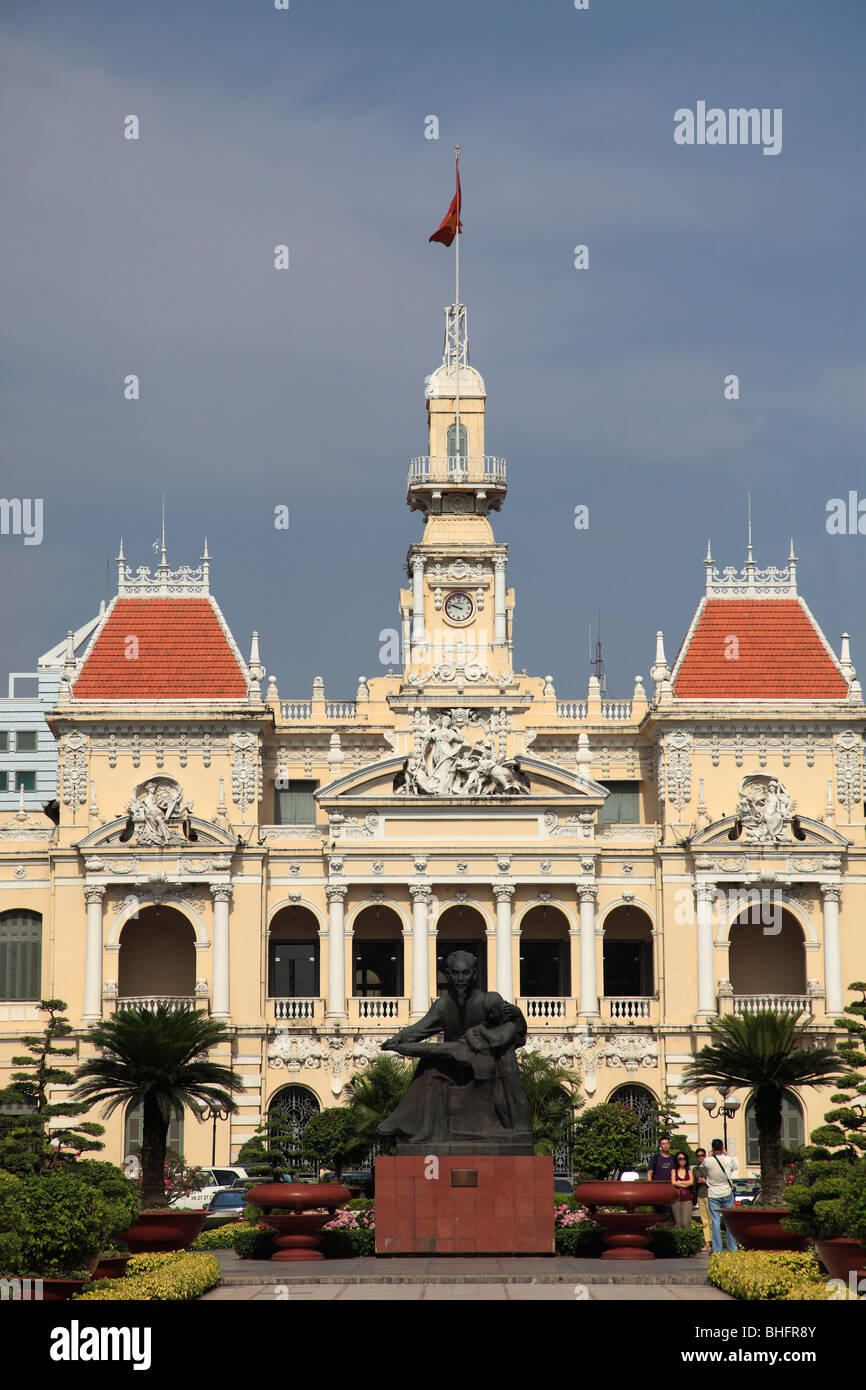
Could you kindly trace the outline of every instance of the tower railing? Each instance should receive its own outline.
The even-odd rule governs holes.
[[[506,486],[506,459],[494,456],[449,456],[419,456],[411,459],[407,480],[408,486],[437,483]]]

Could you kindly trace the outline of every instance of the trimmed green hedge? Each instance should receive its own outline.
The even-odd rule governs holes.
[[[711,1254],[707,1275],[711,1283],[733,1297],[745,1301],[823,1301],[828,1299],[833,1288],[821,1270],[814,1254],[784,1251],[736,1251]]]
[[[124,1278],[99,1281],[88,1291],[76,1296],[75,1301],[187,1301],[197,1298],[220,1282],[220,1267],[216,1256],[211,1254],[192,1254],[184,1250],[162,1254],[155,1253],[132,1256]]]
[[[194,1252],[235,1249],[234,1240],[236,1234],[257,1229],[255,1225],[233,1221],[210,1229],[204,1229],[188,1249]]]
[[[273,1228],[263,1224],[263,1226],[236,1226],[232,1246],[239,1258],[244,1259],[270,1259],[274,1252],[277,1233]]]

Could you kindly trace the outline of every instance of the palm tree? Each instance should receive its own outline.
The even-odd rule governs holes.
[[[122,1106],[142,1104],[143,1114],[141,1162],[142,1172],[141,1200],[144,1211],[167,1207],[164,1182],[167,1136],[172,1114],[180,1107],[196,1108],[197,1101],[212,1104],[233,1114],[238,1110],[231,1094],[245,1089],[231,1069],[207,1059],[210,1050],[231,1041],[231,1033],[196,1010],[172,1010],[162,1004],[154,1010],[125,1009],[89,1031],[87,1041],[102,1054],[79,1066],[73,1096],[94,1103],[105,1101],[105,1116]]]
[[[387,1055],[382,1055],[367,1069],[354,1075],[345,1088],[347,1103],[354,1116],[359,1146],[372,1150],[376,1148],[388,1152],[396,1149],[396,1137],[390,1141],[377,1133],[377,1125],[393,1112],[402,1099],[415,1072],[415,1064]]]
[[[558,1067],[555,1062],[530,1049],[524,1049],[519,1053],[518,1062],[521,1080],[529,1101],[532,1114],[535,1154],[548,1155],[568,1139],[571,1122],[574,1116],[585,1104],[585,1099],[576,1093],[581,1081],[580,1073]]]
[[[711,1043],[701,1049],[683,1073],[683,1091],[693,1091],[708,1087],[752,1090],[759,1144],[763,1206],[776,1207],[782,1206],[782,1104],[785,1099],[797,1101],[796,1087],[816,1087],[836,1081],[844,1071],[835,1049],[811,1045],[807,1032],[810,1023],[798,1021],[798,1015],[765,1010],[741,1016],[731,1015],[710,1024]]]

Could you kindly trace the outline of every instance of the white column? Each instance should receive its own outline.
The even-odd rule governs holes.
[[[413,603],[412,626],[412,646],[423,645],[425,633],[424,592],[424,562],[422,556],[415,556],[412,560],[412,581]]]
[[[700,882],[695,885],[697,924],[697,961],[698,1017],[707,1017],[717,1014],[714,978],[712,925],[716,885],[712,882]]]
[[[230,1019],[230,960],[229,907],[232,894],[232,885],[227,883],[210,884],[210,890],[214,900],[214,937],[211,1015],[214,1019],[226,1021]]]
[[[505,558],[495,558],[494,563],[494,644],[505,644],[507,640],[506,607],[506,589],[505,585],[506,563]]]
[[[102,1015],[102,957],[103,953],[102,924],[103,913],[102,904],[106,889],[104,885],[87,885],[84,890],[87,907],[84,1007],[82,1021],[89,1024],[100,1022]]]
[[[513,1002],[512,946],[511,942],[512,900],[515,890],[515,885],[498,883],[493,885],[493,891],[496,902],[496,989],[506,1001]]]
[[[581,1021],[599,1018],[598,996],[596,972],[595,917],[595,906],[597,894],[597,886],[578,885],[580,937],[580,986],[579,990],[580,1010],[579,1016]]]
[[[828,1015],[835,1015],[841,1013],[843,1008],[843,993],[841,963],[841,951],[839,917],[841,889],[841,884],[821,884],[823,903],[824,970],[825,978],[825,1008]]]
[[[426,1014],[430,1006],[428,955],[428,913],[433,891],[429,885],[410,886],[413,911],[412,952],[412,974],[410,1008],[410,1020],[414,1021]]]
[[[344,1020],[347,1016],[345,981],[345,956],[344,905],[348,889],[346,885],[328,885],[325,890],[329,906],[329,951],[327,1009],[326,1018],[330,1021]]]

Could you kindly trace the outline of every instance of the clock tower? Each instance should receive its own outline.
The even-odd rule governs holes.
[[[497,542],[489,519],[490,511],[499,510],[506,493],[506,460],[485,453],[484,422],[486,391],[482,375],[469,364],[466,307],[457,302],[445,308],[446,324],[442,363],[427,380],[428,454],[411,459],[407,485],[408,506],[423,513],[425,524],[422,539],[410,546],[406,560],[410,589],[400,591],[405,680],[417,685],[431,677],[444,684],[485,681],[498,683],[511,674],[513,591],[506,588],[507,545]]]

